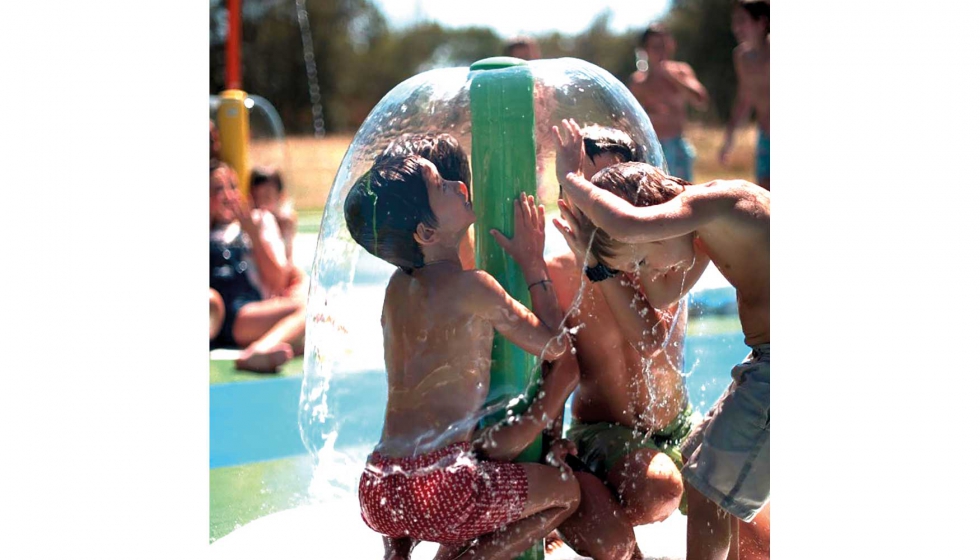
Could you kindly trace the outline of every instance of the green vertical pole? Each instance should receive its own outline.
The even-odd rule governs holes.
[[[498,246],[488,232],[495,227],[510,238],[514,233],[513,202],[522,192],[536,193],[536,166],[534,130],[533,77],[526,61],[507,57],[493,57],[471,64],[470,104],[472,128],[473,206],[476,214],[475,251],[477,267],[491,274],[512,297],[530,308],[530,295],[521,271],[514,261]],[[540,375],[539,368],[534,368],[535,358],[495,333],[492,355],[490,389],[487,402],[507,401],[523,393],[524,399],[510,409],[515,415],[523,412],[528,406]],[[539,462],[543,457],[542,440],[540,435],[516,460],[525,462]],[[542,540],[517,558],[521,560],[544,560],[544,548]],[[503,418],[507,412],[502,411],[487,419],[492,422]]]

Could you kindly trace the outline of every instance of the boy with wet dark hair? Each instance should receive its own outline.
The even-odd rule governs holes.
[[[696,250],[705,253],[736,290],[740,323],[752,353],[731,370],[732,384],[682,446],[685,463],[682,473],[689,499],[687,558],[723,558],[732,546],[732,527],[740,531],[738,521],[749,523],[761,512],[768,519],[770,423],[769,242],[770,197],[767,190],[745,181],[715,181],[687,186],[657,175],[653,168],[635,170],[648,176],[625,174],[637,192],[648,192],[648,179],[673,192],[662,202],[647,206],[634,206],[616,192],[617,184],[597,174],[592,183],[582,175],[584,152],[581,131],[573,120],[564,120],[561,127],[552,128],[557,143],[556,172],[565,193],[578,210],[615,240],[632,246],[647,245],[649,249],[633,254],[626,252],[615,257],[628,267],[640,257],[656,267],[673,264]],[[764,542],[768,543],[768,525],[766,521]]]
[[[380,157],[418,155],[432,162],[436,167],[443,179],[461,182],[466,185],[471,185],[471,172],[468,156],[455,137],[446,133],[439,134],[423,133],[404,133],[390,143]],[[475,269],[475,258],[473,230],[471,226],[460,245],[460,258],[465,271]]]
[[[436,558],[454,558],[469,547],[468,558],[511,558],[545,536],[575,510],[579,501],[579,486],[562,461],[564,444],[551,446],[559,468],[535,463],[510,463],[559,413],[578,381],[578,368],[567,337],[560,330],[561,313],[544,262],[544,208],[523,194],[514,202],[515,232],[513,240],[492,229],[492,236],[520,267],[529,286],[534,314],[506,293],[493,277],[481,270],[463,271],[458,246],[475,219],[465,183],[443,179],[431,161],[413,155],[381,157],[353,187],[345,200],[346,225],[355,241],[369,252],[399,267],[388,282],[381,320],[389,392],[381,440],[369,458],[358,489],[362,516],[367,525],[384,536],[387,558],[407,558],[415,542],[423,540],[444,544]],[[489,389],[490,356],[495,331],[526,351],[554,363],[545,365],[542,390],[527,411],[514,421],[476,431]]]
[[[456,138],[447,133],[436,134],[424,133],[404,133],[389,144],[380,157],[419,155],[433,163],[436,167],[440,175],[445,180],[462,182],[466,185],[471,185],[471,172],[468,156]]]
[[[758,127],[758,135],[756,151],[756,182],[766,190],[770,189],[769,176],[769,60],[770,56],[769,43],[770,22],[768,0],[735,0],[732,15],[732,31],[739,43],[732,55],[738,81],[738,90],[730,120],[726,129],[724,144],[719,154],[720,163],[726,164],[733,146],[734,131],[750,112],[754,111]]]

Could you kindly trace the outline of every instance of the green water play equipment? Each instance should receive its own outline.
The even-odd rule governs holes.
[[[476,214],[475,243],[476,266],[492,275],[511,296],[530,308],[530,294],[521,271],[513,259],[502,250],[489,233],[494,228],[511,238],[514,232],[513,201],[523,192],[536,194],[536,166],[534,132],[533,77],[526,62],[517,58],[496,57],[475,62],[469,69],[474,73],[469,92],[472,124],[472,141],[473,207]],[[530,404],[540,369],[534,367],[535,358],[496,332],[491,357],[491,375],[488,402],[522,396],[508,411],[518,415]],[[517,461],[534,462],[542,459],[542,439],[540,435],[518,457]],[[543,543],[538,543],[518,558],[524,560],[540,560],[544,558]],[[503,420],[507,412],[501,411],[488,417],[490,422]]]

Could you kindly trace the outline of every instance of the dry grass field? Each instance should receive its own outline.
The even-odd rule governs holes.
[[[252,160],[258,162],[281,163],[288,192],[301,212],[321,213],[338,169],[352,138],[353,134],[341,134],[319,139],[311,137],[290,137],[286,139],[285,146],[256,144],[252,146]],[[718,126],[708,126],[694,123],[689,125],[687,135],[698,153],[694,168],[696,183],[719,178],[740,178],[754,180],[754,160],[756,133],[754,129],[746,127],[737,132],[735,148],[728,167],[721,166],[716,157],[723,141],[724,129]]]

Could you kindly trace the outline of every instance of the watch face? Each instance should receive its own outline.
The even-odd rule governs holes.
[[[599,263],[595,266],[586,268],[586,276],[593,282],[598,282],[613,277],[620,272],[617,270],[613,270],[601,263]]]

